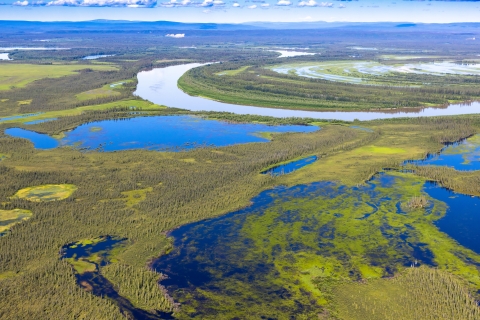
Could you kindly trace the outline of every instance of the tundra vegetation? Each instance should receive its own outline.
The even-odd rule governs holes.
[[[442,106],[450,103],[476,100],[480,97],[478,69],[469,74],[455,74],[421,73],[394,71],[386,73],[354,73],[355,77],[343,75],[345,71],[333,62],[331,67],[325,67],[329,61],[320,55],[316,60],[298,64],[299,68],[304,64],[308,66],[315,63],[327,69],[318,76],[306,77],[299,73],[291,72],[282,73],[275,71],[285,67],[288,71],[290,66],[277,66],[275,60],[263,60],[214,64],[192,69],[180,78],[178,87],[190,94],[235,104],[281,108],[315,110],[356,110],[414,108],[429,106]],[[347,65],[355,65],[359,60],[353,60]]]
[[[330,33],[285,31],[280,38],[275,31],[257,31],[263,35],[254,38],[246,31],[218,32],[194,30],[200,36],[182,39],[165,39],[163,31],[102,33],[93,28],[60,33],[43,26],[45,33],[27,36],[5,26],[0,39],[17,47],[49,36],[71,50],[33,52],[16,50],[9,55],[14,61],[1,61],[2,66],[42,65],[31,76],[24,69],[16,82],[6,83],[0,94],[0,227],[9,226],[0,238],[0,319],[123,319],[127,317],[111,299],[92,294],[77,284],[77,275],[95,271],[113,284],[118,294],[142,310],[172,312],[180,319],[206,314],[212,318],[233,317],[248,319],[270,314],[283,320],[301,304],[303,318],[338,319],[439,318],[478,319],[479,253],[468,249],[438,230],[434,223],[446,213],[446,205],[441,200],[428,197],[420,188],[425,181],[434,181],[457,192],[480,196],[478,171],[458,171],[451,168],[409,165],[401,167],[406,160],[420,159],[440,151],[448,143],[471,137],[480,132],[480,116],[464,116],[385,120],[350,123],[291,118],[281,119],[210,112],[194,114],[222,121],[321,125],[321,130],[309,133],[270,134],[270,142],[172,152],[139,150],[115,152],[86,151],[68,147],[45,150],[35,149],[29,141],[4,135],[6,128],[21,127],[56,136],[84,123],[145,115],[193,114],[189,112],[151,104],[132,95],[137,83],[135,75],[141,70],[184,63],[186,59],[193,62],[228,61],[192,70],[179,83],[188,92],[235,103],[311,109],[343,108],[350,109],[414,107],[475,99],[480,95],[477,76],[447,76],[442,87],[429,75],[404,75],[414,83],[432,81],[432,85],[417,87],[354,86],[278,73],[265,68],[282,62],[269,49],[287,41],[296,46],[308,44],[323,55],[293,58],[300,63],[348,59],[360,52],[352,47],[352,41],[361,35],[356,31],[335,30]],[[276,203],[264,216],[247,216],[241,234],[251,242],[250,258],[260,257],[276,267],[265,276],[261,288],[226,278],[217,294],[202,289],[186,297],[157,285],[165,275],[152,269],[155,260],[176,250],[168,232],[190,223],[218,217],[248,205],[257,194],[281,186],[309,185],[329,182],[348,191],[340,199],[323,194],[316,198],[304,197]],[[441,37],[427,31],[421,43],[409,34],[398,32],[404,45],[419,53],[435,44],[438,56],[449,58],[458,54],[473,60],[478,49],[453,32]],[[359,214],[375,209],[354,191],[375,184],[379,195],[368,194],[364,197],[387,195],[394,190],[370,179],[385,168],[398,183],[394,192],[407,214],[394,214],[391,205],[379,206],[369,221]],[[320,222],[313,227],[336,225],[336,230],[321,229],[326,245],[317,252],[309,233],[276,218],[283,212],[297,208],[302,217]],[[107,235],[128,240],[109,253],[62,260],[61,249],[68,245],[82,247],[94,244]],[[267,168],[313,155],[319,160],[287,175],[261,175]],[[427,256],[420,267],[403,264],[409,244],[401,241],[406,231],[411,244]],[[396,42],[371,32],[362,33],[363,47],[394,47]],[[337,205],[342,215],[315,215],[314,207],[328,209]],[[261,290],[275,287],[288,298],[273,300]],[[302,254],[288,249],[285,233],[306,251]],[[78,61],[81,57],[94,54],[116,54],[98,61]],[[361,51],[363,59],[375,59],[378,53]],[[403,48],[387,54],[406,54]],[[29,125],[29,121],[56,119]],[[348,209],[359,201],[358,211]],[[274,256],[280,246],[283,254]],[[238,296],[227,294],[237,290]]]

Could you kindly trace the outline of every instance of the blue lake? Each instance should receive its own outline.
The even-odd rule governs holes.
[[[406,164],[410,164],[422,166],[423,165],[448,166],[458,170],[468,171],[473,170],[480,170],[480,135],[473,136],[474,137],[449,145],[442,150],[440,154],[428,155],[426,159],[423,160],[407,161]]]
[[[282,164],[261,172],[263,174],[269,174],[273,176],[278,176],[291,173],[303,167],[313,163],[313,162],[317,161],[317,156],[311,156],[302,159]]]
[[[79,148],[98,149],[104,151],[113,151],[135,149],[144,149],[162,151],[179,151],[202,147],[219,147],[245,143],[270,141],[260,136],[259,132],[312,132],[320,129],[315,126],[287,125],[283,126],[271,126],[260,124],[242,124],[211,120],[207,120],[192,116],[154,116],[152,117],[140,117],[121,120],[108,120],[84,124],[67,133],[64,138],[58,141],[48,135],[40,134],[19,128],[7,129],[6,133],[12,136],[29,139],[33,142],[36,148],[49,149],[59,146],[74,146]]]
[[[5,130],[6,134],[14,137],[28,139],[33,143],[35,148],[40,149],[51,149],[55,148],[59,146],[59,142],[55,139],[45,134],[41,134],[31,131],[19,128],[9,128]]]

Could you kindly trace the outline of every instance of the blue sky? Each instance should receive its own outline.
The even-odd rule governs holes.
[[[186,22],[206,22],[235,23],[259,21],[295,22],[300,21],[351,21],[360,22],[399,21],[437,23],[462,22],[480,22],[480,1],[390,1],[368,0],[347,1],[287,0],[18,0],[3,0],[3,5],[0,5],[0,20],[37,20],[42,21],[69,20],[73,21],[84,20],[103,19],[142,20],[151,21],[164,20]]]

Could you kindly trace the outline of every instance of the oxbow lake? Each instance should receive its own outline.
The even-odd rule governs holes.
[[[405,117],[442,116],[480,113],[480,102],[475,102],[468,104],[453,104],[443,108],[435,108],[431,107],[413,110],[363,111],[348,112],[342,111],[331,111],[327,112],[296,110],[278,109],[250,106],[230,104],[188,95],[177,87],[178,80],[184,73],[193,68],[202,66],[202,64],[194,63],[161,68],[158,68],[148,71],[138,73],[138,85],[135,94],[144,99],[160,105],[195,111],[203,111],[232,112],[238,114],[247,114],[278,117],[308,117],[318,119],[336,119],[345,121],[383,119]]]

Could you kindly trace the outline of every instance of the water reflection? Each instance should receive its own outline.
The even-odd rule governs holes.
[[[389,118],[456,115],[480,113],[480,103],[476,102],[469,104],[453,104],[444,108],[405,109],[384,111],[361,111],[356,112],[334,111],[327,112],[296,110],[276,109],[260,107],[239,105],[224,103],[199,97],[190,96],[178,88],[177,83],[179,78],[187,71],[191,69],[203,65],[196,63],[187,64],[162,68],[157,68],[150,71],[140,72],[138,75],[138,85],[135,94],[140,97],[157,104],[162,105],[195,111],[206,111],[229,112],[240,114],[249,114],[265,116],[282,117],[307,117],[319,119],[335,119],[348,121],[352,121],[355,119],[362,120],[385,119]]]
[[[266,142],[270,140],[261,136],[260,132],[312,132],[320,129],[315,126],[288,125],[274,126],[247,123],[243,124],[212,120],[208,120],[192,116],[153,116],[151,117],[139,117],[120,120],[106,120],[81,125],[71,131],[66,133],[64,138],[57,140],[45,134],[41,134],[18,128],[12,128],[5,130],[6,134],[16,137],[25,138],[33,142],[36,148],[43,149],[50,149],[60,146],[73,146],[81,148],[104,151],[113,151],[135,149],[144,149],[162,151],[180,151],[203,147],[217,147],[256,142]]]

